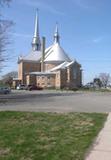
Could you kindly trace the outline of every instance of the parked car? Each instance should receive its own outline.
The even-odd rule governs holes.
[[[22,84],[20,84],[15,88],[18,90],[25,90],[26,89],[26,85]]]
[[[43,90],[43,88],[39,86],[33,85],[28,85],[27,88],[27,90],[31,91],[34,90]]]
[[[94,88],[94,83],[93,82],[89,82],[91,83],[86,83],[88,84],[84,85],[84,89],[89,89]]]
[[[11,91],[12,90],[8,87],[0,87],[0,94],[9,94]]]

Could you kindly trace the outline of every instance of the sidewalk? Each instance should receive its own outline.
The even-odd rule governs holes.
[[[109,113],[108,118],[106,122],[104,127],[99,134],[95,142],[95,144],[94,144],[92,149],[85,160],[111,160],[111,113]]]

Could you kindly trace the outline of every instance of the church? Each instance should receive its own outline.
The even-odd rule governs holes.
[[[77,88],[82,86],[82,71],[81,66],[75,59],[71,59],[61,46],[60,43],[60,37],[58,29],[58,25],[56,23],[56,26],[53,38],[53,42],[51,46],[45,49],[45,37],[42,37],[42,41],[39,34],[39,20],[38,13],[36,13],[35,22],[35,28],[34,35],[32,41],[32,46],[31,50],[29,54],[25,56],[19,56],[18,59],[18,78],[14,79],[13,80],[13,85],[15,88],[18,84],[33,85],[39,86],[44,88],[69,89]]]

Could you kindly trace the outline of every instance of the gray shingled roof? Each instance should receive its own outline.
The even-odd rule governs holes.
[[[19,61],[23,60],[24,61],[38,61],[36,62],[40,61],[41,57],[41,51],[31,51],[28,55],[24,56],[20,56],[18,60]]]
[[[71,60],[68,55],[67,55],[63,49],[60,45],[59,43],[56,43],[50,47],[46,50],[45,60],[43,61],[48,62],[49,62],[53,61],[51,62],[55,61],[59,61],[63,62],[66,61],[70,62]]]

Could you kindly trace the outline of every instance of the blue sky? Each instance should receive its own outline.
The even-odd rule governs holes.
[[[3,18],[13,20],[15,24],[13,28],[12,28],[10,32],[10,36],[12,43],[9,47],[10,57],[9,62],[2,72],[4,74],[10,71],[17,70],[17,59],[19,55],[24,55],[28,54],[31,48],[31,43],[34,30],[34,26],[35,14],[36,8],[39,8],[40,32],[40,36],[46,36],[46,45],[47,47],[53,43],[53,35],[55,27],[57,21],[59,25],[59,31],[61,39],[60,40],[61,45],[71,58],[75,58],[78,62],[82,64],[83,72],[83,82],[85,83],[91,81],[96,76],[100,73],[106,72],[111,74],[111,19],[110,21],[111,13],[111,0],[55,0],[57,1],[51,0],[13,0],[10,7],[2,8],[2,12]]]

